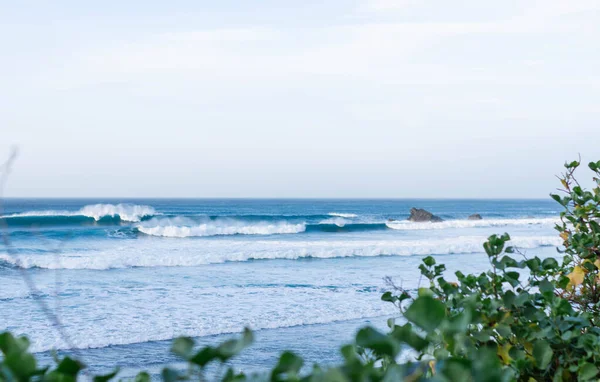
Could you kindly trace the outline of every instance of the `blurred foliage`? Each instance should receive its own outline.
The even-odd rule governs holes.
[[[404,316],[401,325],[389,319],[390,332],[384,333],[370,327],[362,328],[356,335],[354,342],[341,348],[343,361],[340,365],[318,366],[303,369],[304,360],[291,352],[284,352],[270,372],[254,375],[246,375],[231,366],[231,359],[253,342],[252,332],[246,329],[241,336],[218,345],[197,349],[194,340],[186,337],[178,338],[173,342],[172,351],[188,363],[187,371],[164,368],[160,377],[167,382],[185,380],[258,381],[461,381],[583,381],[598,380],[600,363],[600,161],[588,164],[594,175],[594,187],[588,192],[580,186],[574,175],[581,163],[577,161],[565,164],[566,171],[560,178],[562,193],[550,196],[565,208],[556,229],[563,241],[560,258],[528,258],[509,245],[509,234],[490,236],[483,246],[489,259],[490,269],[480,274],[455,273],[454,281],[446,281],[444,266],[431,257],[424,258],[419,268],[429,285],[414,292],[396,287],[382,295],[382,300],[395,304]],[[39,368],[34,355],[28,352],[29,341],[24,337],[16,338],[9,333],[1,333],[0,338],[0,381],[75,381],[84,367],[82,363],[68,357],[57,359],[54,367]],[[224,372],[208,377],[207,368],[216,364],[224,365]],[[119,377],[116,369],[112,374],[93,377],[96,382],[106,381]],[[134,380],[141,382],[150,381],[150,375],[142,371]],[[408,352],[415,355],[410,362],[403,361],[399,354]]]

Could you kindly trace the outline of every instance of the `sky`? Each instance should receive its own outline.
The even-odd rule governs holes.
[[[596,0],[490,1],[472,0],[240,1],[29,1],[0,0],[0,158],[7,157],[14,144],[20,149],[4,194],[11,197],[192,197],[543,198],[556,188],[563,162],[582,156],[583,161],[600,160],[600,2]]]

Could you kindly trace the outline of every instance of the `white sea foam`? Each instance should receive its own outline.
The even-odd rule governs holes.
[[[438,229],[461,228],[491,227],[506,226],[544,225],[553,225],[559,222],[559,219],[555,218],[524,218],[520,219],[493,219],[471,220],[450,220],[439,222],[411,222],[406,220],[404,221],[391,221],[386,223],[387,227],[396,230],[425,230]]]
[[[277,222],[253,221],[244,221],[231,218],[206,219],[198,221],[183,217],[177,217],[173,218],[155,218],[140,224],[136,227],[142,233],[153,236],[172,237],[198,237],[224,235],[259,235],[288,234],[304,232],[306,228],[305,224],[301,223],[294,224],[285,221]]]
[[[330,216],[345,218],[356,218],[357,216],[356,214],[350,213],[343,213],[335,212],[331,212],[327,214]]]
[[[284,264],[277,262],[242,262],[249,259],[353,256],[451,254],[457,255],[439,260],[448,266],[448,276],[459,268],[464,272],[478,272],[488,268],[487,256],[462,254],[466,252],[481,253],[484,236],[471,236],[406,240],[296,240],[300,236],[281,240],[235,238],[179,240],[174,247],[171,240],[138,240],[92,251],[56,254],[21,255],[19,259],[27,266],[40,266],[48,268],[98,269],[131,267],[180,266],[237,261],[242,263],[200,267],[125,269],[102,272],[63,272],[59,291],[62,316],[72,343],[79,348],[91,348],[169,339],[180,335],[201,336],[239,331],[244,326],[261,329],[330,322],[355,318],[397,314],[394,306],[380,301],[383,276],[392,276],[409,289],[419,286],[419,275],[415,270],[418,258],[392,258],[363,261],[338,261],[325,265],[320,261],[303,261]],[[17,272],[10,272],[16,288],[5,288],[0,295],[7,299],[0,311],[0,322],[4,322],[16,332],[27,332],[32,340],[32,351],[66,347],[28,293]],[[50,305],[54,307],[55,272],[33,272],[32,277]],[[524,248],[558,244],[561,240],[555,236],[514,236],[511,244]],[[28,313],[15,315],[15,311]]]
[[[282,240],[200,240],[183,242],[176,248],[154,241],[141,248],[138,243],[107,250],[83,252],[63,253],[59,255],[51,254],[24,254],[13,257],[0,253],[0,261],[25,268],[68,269],[104,269],[138,267],[184,267],[229,262],[242,262],[254,259],[296,259],[310,257],[316,258],[367,257],[386,255],[399,256],[474,253],[482,252],[482,243],[486,240],[486,236],[461,236],[447,238],[411,240],[356,240],[352,241],[334,240],[294,241]],[[511,245],[525,249],[547,246],[557,246],[562,243],[558,236],[522,236],[511,239]]]
[[[95,204],[93,205],[87,205],[76,211],[64,211],[53,210],[33,211],[3,216],[6,218],[33,217],[66,216],[84,216],[99,220],[104,217],[114,217],[118,216],[122,221],[138,222],[144,217],[158,215],[153,207],[144,205],[118,204]]]
[[[382,302],[379,298],[380,292],[376,290],[367,293],[359,291],[356,287],[332,289],[324,288],[283,288],[249,287],[240,288],[231,286],[195,288],[188,284],[178,283],[179,291],[172,287],[168,289],[168,304],[163,292],[144,287],[137,288],[139,292],[100,298],[88,309],[74,308],[77,313],[69,321],[73,328],[69,332],[71,341],[76,348],[83,349],[166,340],[182,335],[195,337],[238,332],[245,326],[249,326],[254,330],[271,329],[333,322],[368,317],[397,314],[394,305]],[[32,341],[31,350],[35,352],[67,348],[67,346],[55,332],[51,325],[47,325],[43,315],[36,314],[34,324],[29,316],[27,320],[16,318],[10,321],[19,331],[26,330]],[[82,297],[75,300],[82,305],[87,305]]]
[[[75,216],[75,211],[43,210],[41,211],[27,211],[27,212],[4,215],[0,216],[3,218],[10,218],[31,217],[35,217],[58,216]]]
[[[84,206],[79,212],[80,215],[91,217],[98,220],[105,216],[110,216],[112,217],[119,216],[121,220],[133,222],[139,221],[144,217],[156,215],[156,211],[153,207],[144,205],[139,205],[119,204],[115,205],[111,204],[97,204],[93,205]]]
[[[335,225],[339,227],[343,227],[347,224],[351,224],[352,222],[344,218],[340,217],[333,217],[333,218],[322,220],[324,221],[319,222],[319,224],[324,225]]]

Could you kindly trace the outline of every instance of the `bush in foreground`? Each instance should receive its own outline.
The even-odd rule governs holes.
[[[173,342],[172,351],[186,361],[190,367],[184,372],[166,368],[160,373],[164,381],[215,379],[225,381],[267,380],[272,381],[562,381],[579,381],[598,380],[600,365],[600,165],[600,161],[588,165],[595,175],[592,191],[585,191],[573,176],[580,162],[568,163],[561,179],[563,195],[551,195],[564,209],[556,228],[563,241],[562,258],[527,258],[509,245],[510,238],[507,234],[491,236],[483,245],[490,262],[490,270],[477,275],[455,272],[456,282],[447,281],[444,276],[445,266],[431,257],[425,257],[419,271],[429,282],[429,286],[412,293],[398,288],[383,295],[381,299],[397,305],[407,322],[398,326],[393,319],[389,321],[390,331],[385,334],[367,326],[358,332],[354,342],[341,348],[343,363],[336,366],[319,367],[315,365],[311,371],[301,373],[304,361],[291,352],[284,352],[271,371],[262,375],[247,376],[230,366],[224,374],[207,376],[207,368],[215,364],[227,363],[253,341],[252,332],[246,329],[240,338],[196,350],[192,338],[178,338]],[[0,335],[0,349],[3,355],[0,364],[0,381],[75,381],[85,365],[68,357],[58,360],[54,368],[39,368],[34,356],[27,351],[29,343],[25,337],[16,338],[7,332]],[[399,354],[409,350],[416,354],[413,362],[399,362]],[[116,371],[108,375],[95,377],[94,381],[103,382],[118,377]],[[150,381],[149,374],[141,372],[135,381]]]

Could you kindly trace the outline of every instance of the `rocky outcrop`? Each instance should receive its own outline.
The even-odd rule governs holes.
[[[412,222],[441,222],[444,220],[443,219],[423,209],[413,208],[411,208],[410,213],[410,217],[407,219]]]
[[[482,220],[482,216],[479,214],[473,214],[468,217],[468,220]]]

